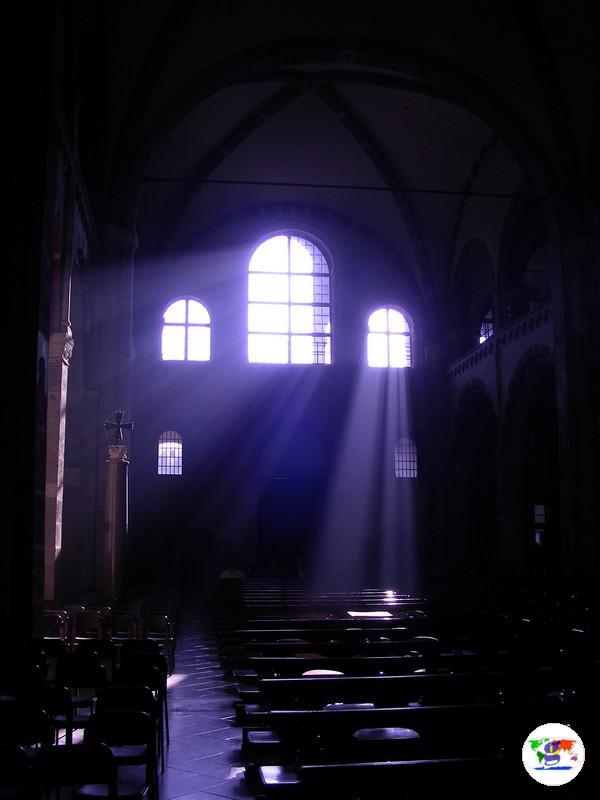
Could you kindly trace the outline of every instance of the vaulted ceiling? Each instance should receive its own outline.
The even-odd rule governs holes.
[[[475,235],[484,240],[497,267],[504,223],[513,197],[523,189],[538,197],[550,228],[557,212],[546,203],[555,189],[578,191],[594,161],[593,107],[597,100],[597,30],[585,21],[593,18],[592,5],[583,0],[566,10],[558,2],[437,2],[357,5],[344,3],[200,3],[189,0],[120,3],[115,0],[81,8],[83,28],[90,28],[88,59],[106,65],[103,93],[104,202],[108,221],[137,229],[140,260],[190,247],[199,231],[227,214],[258,205],[308,202],[344,215],[393,246],[415,286],[422,292],[447,293],[463,246]],[[94,108],[89,102],[83,109],[88,119]]]

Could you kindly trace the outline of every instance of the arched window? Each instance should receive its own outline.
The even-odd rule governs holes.
[[[414,441],[409,438],[402,438],[396,442],[394,450],[394,456],[395,476],[398,478],[416,478],[418,473],[417,466],[417,449]]]
[[[368,321],[367,350],[367,357],[368,365],[372,367],[391,367],[402,368],[411,366],[411,335],[409,322],[402,312],[397,309],[388,307],[378,309],[370,314]]]
[[[248,361],[256,363],[299,364],[331,364],[330,289],[329,268],[324,255],[313,243],[296,235],[285,234],[275,236],[262,243],[254,252],[249,264],[248,303]]]
[[[479,344],[482,344],[484,342],[494,334],[494,325],[493,312],[490,308],[485,315],[480,325],[479,336]]]
[[[210,361],[210,316],[205,306],[200,301],[187,297],[172,302],[166,309],[163,315],[162,342],[162,360],[199,361]]]
[[[182,475],[182,438],[178,432],[170,430],[160,434],[158,445],[158,475]]]

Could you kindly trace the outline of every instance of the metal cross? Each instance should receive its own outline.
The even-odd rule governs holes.
[[[113,428],[115,439],[115,441],[119,442],[123,441],[123,432],[125,429],[131,431],[134,427],[134,422],[123,423],[124,411],[115,411],[112,416],[114,420],[109,417],[104,423],[105,432]]]

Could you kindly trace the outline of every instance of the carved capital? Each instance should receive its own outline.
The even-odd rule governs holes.
[[[120,445],[112,444],[108,446],[108,450],[109,460],[112,462],[127,462],[127,445]]]
[[[68,367],[73,353],[75,343],[70,331],[53,332],[50,337],[49,348],[49,359],[56,362],[61,361],[64,365]]]

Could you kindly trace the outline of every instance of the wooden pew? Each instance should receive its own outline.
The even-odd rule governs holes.
[[[574,696],[582,700],[591,699],[597,691],[599,672],[590,670],[570,671],[540,670],[496,672],[368,676],[311,676],[296,678],[262,679],[257,684],[259,702],[270,709],[321,708],[328,702],[373,702],[377,705],[406,705],[412,702],[428,705],[444,703],[507,701],[541,699],[551,693],[566,698]]]
[[[500,757],[478,758],[431,759],[404,761],[359,762],[352,764],[309,764],[298,767],[298,776],[305,796],[312,797],[358,798],[362,800],[381,800],[382,796],[388,795],[398,800],[409,800],[447,795],[452,788],[456,796],[469,800],[495,798],[504,798],[508,790],[518,787],[528,788],[518,771],[508,766],[506,760]]]
[[[280,657],[293,656],[300,652],[315,652],[330,658],[344,658],[360,656],[399,656],[410,655],[417,652],[424,656],[438,656],[441,651],[441,643],[433,637],[429,638],[422,637],[401,641],[392,641],[379,638],[375,639],[371,638],[361,641],[305,641],[251,642],[245,643],[244,648],[247,658],[254,656],[263,656]]]
[[[589,725],[589,705],[572,700],[564,703],[556,698],[529,702],[448,704],[433,706],[405,706],[385,708],[356,707],[352,705],[335,705],[328,709],[312,710],[273,710],[267,714],[271,737],[255,736],[251,730],[244,728],[242,751],[250,763],[265,764],[263,754],[272,757],[281,752],[280,762],[297,763],[414,758],[436,758],[493,756],[507,748],[514,750],[516,736],[520,747],[528,734],[546,721],[569,722],[577,730],[579,725],[583,728]],[[373,736],[357,736],[358,731],[375,732]],[[406,735],[406,731],[416,732],[417,736]]]
[[[467,652],[442,654],[437,659],[426,659],[422,655],[370,656],[324,657],[317,654],[312,655],[283,657],[255,656],[248,658],[246,667],[262,677],[299,677],[308,670],[321,669],[337,670],[347,675],[375,675],[382,674],[393,675],[410,674],[420,669],[470,672],[479,670],[482,662],[477,654]]]

